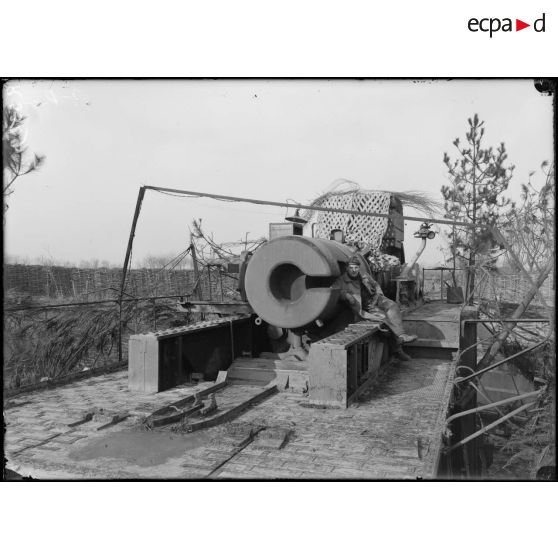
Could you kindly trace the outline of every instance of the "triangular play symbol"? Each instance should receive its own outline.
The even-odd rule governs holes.
[[[516,19],[516,31],[519,31],[526,28],[530,26],[531,25],[522,21],[523,20]]]

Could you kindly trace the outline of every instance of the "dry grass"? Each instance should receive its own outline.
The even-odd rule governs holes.
[[[6,314],[4,329],[4,382],[6,389],[36,383],[46,379],[56,379],[89,368],[101,367],[116,363],[118,359],[119,318],[117,304],[100,304],[93,306],[79,306],[48,310],[29,310]],[[188,324],[192,321],[192,316],[178,311],[170,304],[142,301],[124,304],[122,314],[123,336],[123,350],[126,351],[127,339],[131,334]]]
[[[496,448],[494,462],[488,472],[490,479],[534,479],[542,472],[542,468],[551,464],[555,467],[555,434],[556,400],[555,344],[553,339],[537,349],[518,357],[512,362],[523,375],[531,381],[537,380],[542,382],[546,387],[544,394],[539,398],[535,407],[526,411],[524,419],[516,418],[506,425],[504,437],[499,437],[493,433],[489,438]],[[547,334],[549,326],[542,323],[530,323],[517,326],[501,349],[504,357],[512,356],[528,346],[543,339]],[[495,307],[489,309],[484,305],[483,312],[491,316],[509,317],[517,304],[502,302]],[[545,312],[541,307],[529,306],[523,317],[536,319],[545,317]]]
[[[535,408],[529,412],[529,418],[522,424],[515,424],[513,428],[509,429],[508,434],[504,439],[494,436],[490,436],[497,449],[493,463],[488,472],[491,479],[537,479],[537,473],[542,473],[541,468],[551,464],[555,466],[555,401],[550,391],[554,388],[550,388],[549,392],[540,398]]]

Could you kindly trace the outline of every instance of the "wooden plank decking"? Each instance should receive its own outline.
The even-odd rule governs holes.
[[[442,446],[442,432],[451,394],[455,366],[453,361],[431,358],[419,358],[409,362],[394,361],[388,365],[379,384],[358,402],[347,409],[318,409],[305,406],[307,399],[299,386],[288,388],[248,410],[229,425],[215,427],[201,433],[142,432],[137,423],[158,408],[194,393],[199,388],[184,386],[154,395],[128,393],[126,373],[109,374],[44,391],[22,394],[7,401],[5,450],[9,468],[21,474],[42,478],[206,478],[246,478],[425,479],[435,477]],[[430,326],[442,318],[446,342],[453,343],[452,335],[458,332],[455,306],[437,309],[429,304],[406,317],[406,325],[427,319]],[[240,448],[233,432],[244,429],[248,432],[264,428],[269,431],[278,428],[289,433],[283,447],[267,447],[256,441]],[[128,419],[101,430],[94,423],[70,427],[94,406],[131,415]],[[271,365],[275,374],[288,364],[268,364],[257,361],[255,369]],[[226,389],[218,395],[225,400],[228,396]],[[130,440],[137,444],[130,450]]]

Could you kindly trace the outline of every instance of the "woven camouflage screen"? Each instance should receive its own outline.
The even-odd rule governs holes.
[[[386,232],[388,224],[388,218],[328,212],[318,212],[315,235],[321,238],[329,238],[331,229],[340,229],[344,231],[347,239],[371,244],[374,248],[379,249],[382,239]],[[345,209],[358,211],[388,214],[390,205],[390,192],[377,192],[362,190],[344,193],[333,193],[322,202],[323,206],[334,209]]]

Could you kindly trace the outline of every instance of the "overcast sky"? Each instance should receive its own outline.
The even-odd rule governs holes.
[[[552,98],[539,95],[530,80],[429,82],[336,80],[282,81],[241,80],[167,81],[11,81],[4,90],[4,102],[19,105],[26,116],[26,138],[29,149],[48,157],[41,171],[17,179],[4,226],[6,255],[74,262],[96,259],[122,264],[139,186],[145,184],[280,201],[309,202],[338,178],[352,179],[366,189],[425,190],[440,198],[440,186],[448,181],[442,159],[444,151],[454,154],[453,139],[466,133],[468,117],[477,112],[486,124],[485,144],[497,146],[503,140],[516,171],[509,191],[514,198],[531,170],[538,170],[541,162],[552,158]],[[219,242],[238,240],[248,232],[253,239],[267,234],[268,222],[282,220],[286,211],[278,208],[171,197],[147,191],[134,244],[133,263],[139,263],[149,254],[178,254],[187,246],[192,218],[203,218],[204,229]],[[438,239],[430,242],[421,262],[434,264],[441,260]],[[407,255],[415,253],[418,242],[411,237],[419,223],[407,222],[405,244]]]

